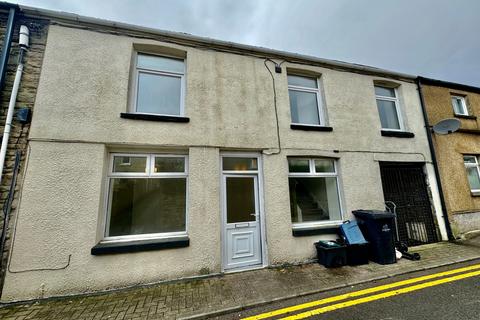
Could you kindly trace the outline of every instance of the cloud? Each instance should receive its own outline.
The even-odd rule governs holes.
[[[326,58],[364,64],[409,73],[480,86],[480,60],[477,55],[480,51],[479,22],[480,0],[451,1],[447,0],[401,0],[396,1],[374,0],[304,0],[300,1],[282,0],[244,0],[240,1],[222,0],[205,1],[195,0],[173,1],[135,0],[101,1],[96,0],[70,1],[48,0],[21,0],[22,4],[64,11],[162,29],[189,33],[219,39],[267,47]]]

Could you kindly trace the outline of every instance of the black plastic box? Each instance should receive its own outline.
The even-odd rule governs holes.
[[[368,264],[369,258],[369,243],[365,243],[363,244],[357,244],[347,245],[346,249],[347,257],[347,265],[352,266]]]
[[[347,259],[346,246],[336,242],[332,241],[321,241],[314,243],[317,251],[318,262],[328,268],[336,267],[340,267],[346,265]]]

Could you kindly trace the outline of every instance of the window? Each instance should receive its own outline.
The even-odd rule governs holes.
[[[452,95],[451,97],[452,105],[454,112],[455,115],[461,115],[468,116],[468,109],[466,103],[465,97],[464,96]]]
[[[139,53],[136,56],[135,81],[135,92],[133,112],[137,113],[174,116],[184,116],[184,78],[185,68],[183,60],[174,58],[150,55]]]
[[[295,75],[288,75],[288,84],[291,114],[292,123],[296,124],[317,125],[325,125],[323,117],[318,78]]]
[[[467,173],[467,175],[470,186],[471,191],[478,192],[480,192],[480,172],[478,160],[477,156],[468,155],[464,155],[464,163]]]
[[[338,178],[335,161],[331,159],[317,158],[312,159],[300,158],[288,158],[289,172],[289,182],[290,198],[291,216],[294,227],[300,227],[329,222],[342,222],[342,213],[339,192]]]
[[[376,101],[381,123],[382,129],[404,131],[397,93],[397,89],[393,88],[375,85],[375,89]]]
[[[105,233],[106,239],[114,239],[127,236],[134,238],[154,237],[163,237],[186,234],[187,165],[187,156],[181,155],[139,154],[116,154],[111,154],[111,165],[108,176],[108,186],[109,190],[107,219]]]

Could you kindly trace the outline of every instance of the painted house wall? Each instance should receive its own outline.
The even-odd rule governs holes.
[[[372,81],[382,78],[314,66],[286,63],[281,74],[274,73],[282,151],[276,155],[277,140],[272,81],[262,58],[182,46],[142,39],[51,25],[30,136],[31,148],[11,261],[12,270],[49,268],[58,270],[8,273],[2,299],[6,301],[99,290],[221,271],[220,151],[242,150],[263,152],[264,204],[268,265],[303,262],[315,258],[313,242],[322,239],[331,239],[333,235],[293,237],[290,213],[287,156],[324,156],[338,159],[344,219],[352,218],[350,212],[355,209],[384,209],[379,161],[411,161],[426,162],[427,171],[432,172],[418,94],[414,83],[391,80],[400,84],[399,92],[407,128],[416,137],[409,139],[382,137]],[[168,149],[189,150],[189,196],[187,221],[190,246],[185,248],[92,257],[90,250],[102,237],[102,227],[105,216],[104,203],[106,163],[108,151],[161,151]],[[120,118],[120,113],[127,111],[132,53],[135,45],[172,48],[186,53],[186,95],[185,108],[189,123],[169,123],[134,120]],[[287,85],[286,68],[303,70],[320,75],[331,132],[299,131],[290,129],[290,110]],[[432,192],[437,216],[441,215],[437,190],[433,187]],[[435,187],[435,177],[429,173],[429,183]],[[444,234],[442,221],[438,222]]]
[[[444,135],[433,134],[433,139],[436,151],[447,210],[450,218],[454,234],[459,235],[469,231],[480,230],[480,197],[471,193],[463,158],[463,154],[474,155],[480,155],[480,133],[460,131],[452,134]],[[480,94],[471,92],[430,85],[423,85],[422,88],[430,125],[434,125],[443,119],[455,117],[450,96],[454,94],[466,96],[469,112],[474,117],[468,118],[456,117],[461,123],[461,129],[479,130],[479,120],[475,117],[480,114]]]

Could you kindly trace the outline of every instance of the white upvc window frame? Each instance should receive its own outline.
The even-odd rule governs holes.
[[[472,158],[475,160],[475,163],[467,163],[464,159],[464,164],[465,168],[476,168],[477,172],[480,178],[480,167],[478,159],[478,156],[469,154],[465,154],[464,153],[463,158],[467,157]],[[480,193],[480,189],[472,189],[468,180],[468,172],[466,172],[467,176],[467,181],[469,185],[471,192],[476,193]]]
[[[394,102],[398,121],[399,121],[399,129],[387,128],[385,128],[381,127],[381,130],[388,131],[404,132],[406,130],[405,128],[403,116],[401,111],[401,107],[400,105],[398,89],[397,87],[393,87],[377,84],[374,83],[375,101],[377,105],[377,113],[378,111],[378,107],[377,100],[389,101]],[[380,87],[384,88],[393,89],[394,91],[395,97],[391,97],[379,95],[377,95],[375,91],[375,87]]]
[[[334,226],[337,226],[343,223],[344,219],[343,200],[342,202],[343,196],[341,190],[341,182],[339,176],[337,159],[324,157],[287,157],[287,164],[289,159],[302,160],[309,160],[309,172],[289,172],[288,177],[306,178],[325,177],[335,177],[337,184],[337,192],[340,210],[341,219],[339,220],[316,221],[296,223],[292,221],[292,225],[293,229],[303,230],[307,229],[322,228]],[[334,172],[316,172],[315,167],[315,160],[329,160],[333,161],[334,167]]]
[[[292,90],[293,91],[298,91],[302,92],[315,93],[316,95],[317,106],[319,119],[319,124],[313,124],[293,122],[291,114],[290,117],[291,124],[297,125],[317,127],[322,127],[326,126],[326,121],[324,111],[323,100],[322,98],[320,78],[317,76],[312,76],[301,74],[292,73],[288,73],[287,76],[288,91]],[[288,84],[288,76],[294,76],[315,79],[316,81],[317,88],[313,88],[293,85]],[[290,112],[291,113],[291,102],[289,101]]]
[[[141,114],[158,116],[179,117],[185,117],[185,88],[186,84],[185,80],[186,66],[186,62],[184,58],[180,58],[175,56],[167,55],[154,54],[146,52],[140,51],[134,51],[134,72],[133,83],[132,87],[133,89],[132,101],[130,109],[130,113]],[[162,76],[166,76],[180,78],[181,82],[180,102],[179,111],[179,115],[160,113],[151,113],[141,112],[137,111],[138,96],[137,93],[138,93],[139,77],[140,73],[150,74]],[[176,72],[172,71],[162,71],[154,69],[142,68],[138,67],[138,56],[140,55],[154,56],[162,58],[169,58],[183,61],[184,69],[183,73]]]
[[[454,115],[467,116],[469,115],[468,107],[466,101],[466,97],[458,94],[451,94],[451,102]],[[460,100],[463,111],[463,113],[457,113],[453,104],[453,99]]]
[[[125,242],[137,240],[158,239],[168,239],[180,237],[184,237],[188,235],[188,220],[189,188],[188,159],[188,155],[181,154],[138,153],[109,153],[109,168],[106,179],[105,215],[102,242]],[[110,223],[111,202],[113,189],[111,186],[111,180],[115,178],[122,178],[126,179],[131,178],[157,179],[180,178],[185,178],[186,187],[185,204],[185,231],[131,235],[113,236],[108,235]],[[114,156],[127,157],[147,157],[146,166],[146,172],[113,172]],[[184,159],[184,172],[166,172],[154,173],[155,157],[171,157]]]

